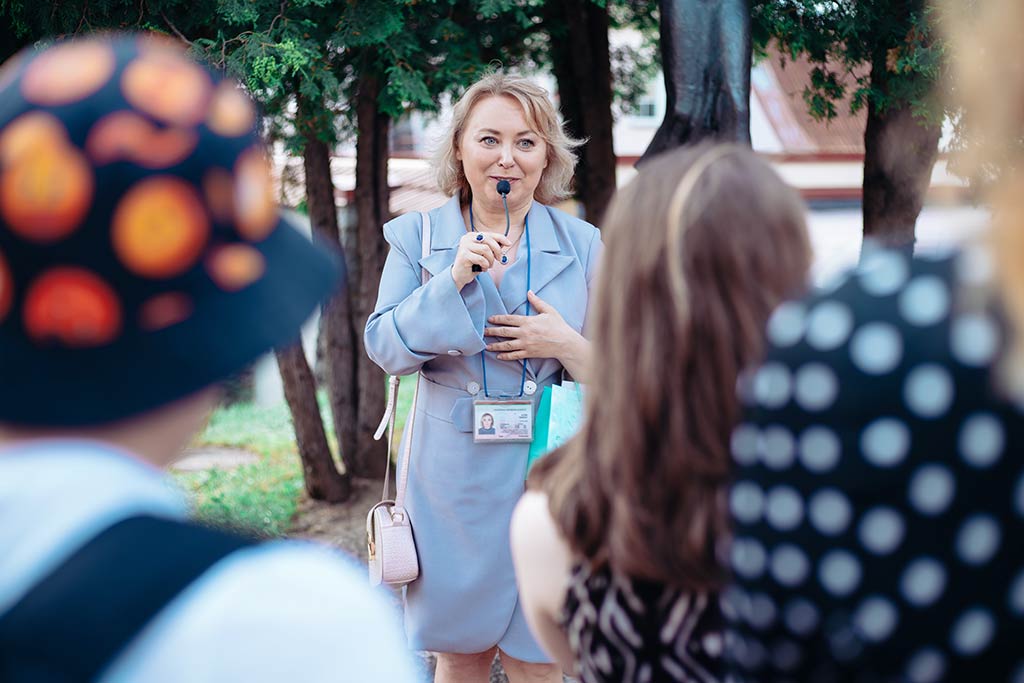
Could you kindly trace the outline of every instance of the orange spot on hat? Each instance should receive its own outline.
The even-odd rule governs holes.
[[[90,131],[86,143],[86,150],[97,165],[123,160],[131,162],[148,169],[162,169],[181,163],[193,152],[198,142],[198,136],[195,131],[178,128],[160,129],[142,116],[132,111],[119,111],[108,115],[99,120]]]
[[[64,238],[80,225],[91,205],[94,189],[93,171],[83,154],[67,142],[66,131],[52,116],[36,112],[22,117],[6,129],[0,137],[0,212],[12,231],[26,240],[43,243],[50,243]]]
[[[227,137],[236,137],[241,136],[251,131],[255,123],[255,111],[249,99],[242,90],[231,82],[223,81],[216,87],[207,121],[207,125],[211,130],[219,135]]]
[[[241,153],[235,165],[234,211],[237,230],[244,237],[252,241],[261,241],[271,234],[277,220],[277,210],[268,163],[260,150],[253,148]]]
[[[32,61],[27,68],[21,82],[21,91],[25,98],[34,104],[46,106],[65,105],[82,99],[96,92],[110,79],[115,67],[115,56],[111,46],[97,41],[71,41],[48,50]]]
[[[120,332],[122,323],[121,305],[113,289],[95,274],[85,269],[70,267],[57,267],[43,273],[27,289],[24,305],[24,323],[29,336],[39,343],[54,341],[69,347],[96,347],[112,342]]]
[[[137,109],[151,115],[164,123],[180,126],[194,126],[205,120],[212,89],[210,76],[198,65],[171,50],[149,50],[130,63],[125,69],[121,82],[124,96]]]
[[[140,327],[148,331],[158,331],[184,321],[192,314],[194,307],[191,297],[179,292],[170,292],[157,295],[144,302],[140,308],[138,316]]]
[[[259,251],[250,245],[242,244],[232,244],[223,246],[213,250],[206,260],[206,268],[212,280],[223,289],[230,292],[237,291],[251,284],[260,278],[264,274],[266,267],[265,259]]]
[[[34,111],[22,115],[0,130],[0,163],[5,165],[15,163],[23,156],[31,153],[36,149],[42,147],[52,148],[69,145],[68,132],[62,123],[53,115],[42,111]]]
[[[10,310],[14,298],[13,283],[13,278],[6,261],[1,252],[0,255],[0,322],[4,319]]]
[[[152,278],[167,278],[183,273],[196,263],[209,236],[210,224],[198,192],[191,184],[172,176],[156,176],[139,182],[126,193],[114,211],[112,226],[113,248],[124,265],[136,274]]]

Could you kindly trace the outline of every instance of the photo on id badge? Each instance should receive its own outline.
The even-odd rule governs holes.
[[[474,401],[474,441],[482,443],[492,442],[497,443],[519,442],[528,443],[533,439],[533,406],[531,401]]]

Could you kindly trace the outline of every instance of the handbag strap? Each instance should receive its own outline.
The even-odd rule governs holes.
[[[390,467],[393,444],[393,435],[400,377],[393,375],[389,377],[388,396],[385,412],[374,435],[374,440],[379,440],[387,429],[387,461],[381,500],[388,500],[390,477]],[[416,383],[412,404],[407,420],[405,433],[403,439],[405,445],[402,466],[399,472],[396,487],[395,507],[399,508],[403,507],[411,452],[412,428],[416,409],[419,387],[419,376],[417,372]],[[421,212],[421,257],[425,258],[430,255],[431,233],[431,222],[428,212]],[[421,284],[426,285],[430,278],[429,270],[421,267]]]

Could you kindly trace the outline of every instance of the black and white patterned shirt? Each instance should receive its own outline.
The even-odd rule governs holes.
[[[650,581],[631,580],[614,574],[605,567],[595,570],[583,562],[573,568],[563,614],[562,624],[576,660],[578,680],[582,683],[655,683],[659,682],[716,683],[721,680],[723,650],[722,617],[718,597],[691,593]]]

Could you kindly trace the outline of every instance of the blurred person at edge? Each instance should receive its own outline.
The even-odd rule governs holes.
[[[191,61],[171,42],[141,35],[111,34],[22,52],[0,71],[0,518],[0,679],[6,683],[276,681],[414,681],[415,675],[389,601],[366,586],[365,572],[327,550],[297,542],[262,542],[188,522],[188,502],[162,470],[177,458],[219,400],[218,384],[273,347],[296,339],[301,324],[340,281],[336,261],[279,218],[256,129],[256,111],[238,86]]]
[[[726,578],[716,553],[729,534],[724,499],[730,471],[729,438],[741,410],[734,390],[742,367],[760,360],[764,324],[775,305],[804,287],[811,256],[802,203],[767,164],[745,147],[704,145],[664,153],[641,167],[638,176],[615,196],[603,229],[608,248],[599,277],[593,327],[594,360],[581,435],[534,467],[529,490],[517,508],[512,523],[513,556],[526,617],[545,648],[583,683],[723,680],[723,628],[719,596]]]
[[[823,292],[780,306],[768,327],[769,352],[745,393],[748,411],[732,442],[738,471],[729,501],[736,532],[730,560],[738,586],[729,595],[733,678],[738,681],[1008,681],[1024,681],[1024,466],[1018,454],[1024,449],[1024,267],[1024,183],[1021,176],[1024,85],[1019,42],[1024,6],[1016,0],[996,0],[986,3],[948,3],[951,54],[964,110],[967,154],[960,167],[985,172],[995,219],[990,233],[976,244],[912,259],[904,252],[877,251]]]
[[[511,682],[562,680],[531,635],[519,605],[507,536],[512,510],[524,491],[529,443],[474,443],[474,399],[509,397],[537,402],[545,386],[559,382],[564,370],[583,381],[591,345],[582,335],[591,283],[603,245],[595,227],[547,205],[568,195],[575,162],[573,148],[581,144],[566,135],[546,91],[523,78],[495,71],[469,88],[457,104],[435,163],[440,187],[451,199],[430,213],[432,232],[429,255],[421,259],[421,216],[411,212],[384,225],[384,235],[391,248],[382,274],[377,305],[365,328],[365,345],[370,358],[391,375],[421,372],[406,501],[416,540],[422,574],[405,591],[405,626],[411,648],[438,652],[437,682],[485,682],[497,649]],[[497,183],[508,180],[509,234],[505,236],[506,216]],[[421,267],[430,272],[429,282],[421,285]]]

